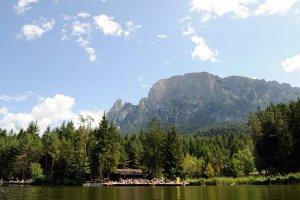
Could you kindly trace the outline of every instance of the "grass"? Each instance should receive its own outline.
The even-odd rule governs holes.
[[[285,175],[269,176],[255,176],[239,177],[235,178],[231,177],[222,177],[206,178],[208,179],[202,178],[194,179],[190,179],[186,180],[191,184],[189,185],[199,185],[203,186],[208,185],[220,186],[233,185],[260,185],[281,184],[300,184],[300,173],[292,173],[290,174]]]

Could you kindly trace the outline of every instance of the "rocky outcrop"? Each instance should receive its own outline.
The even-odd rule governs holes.
[[[205,72],[201,73],[191,73],[180,76],[175,76],[168,79],[163,79],[156,82],[150,90],[147,98],[142,98],[137,106],[117,100],[107,115],[109,119],[113,121],[119,127],[122,132],[127,132],[138,131],[139,129],[147,126],[152,117],[156,117],[164,127],[175,123],[181,130],[187,130],[191,131],[206,126],[223,122],[246,122],[248,113],[254,111],[258,107],[264,108],[271,103],[285,103],[291,100],[297,99],[300,95],[300,88],[294,88],[287,84],[280,84],[275,81],[267,82],[264,80],[259,80],[238,76],[234,76],[223,78]]]

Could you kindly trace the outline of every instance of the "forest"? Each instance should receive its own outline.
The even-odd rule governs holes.
[[[141,129],[139,133],[120,134],[116,126],[108,120],[105,113],[96,128],[91,127],[92,118],[80,116],[80,123],[77,129],[73,122],[64,122],[58,127],[52,129],[48,127],[42,135],[36,122],[31,122],[26,129],[22,129],[18,132],[0,129],[0,179],[6,180],[29,179],[38,184],[79,184],[85,181],[98,181],[109,177],[119,168],[126,168],[143,169],[149,178],[158,177],[163,177],[169,180],[173,180],[177,177],[187,178],[236,177],[243,177],[252,174],[261,174],[265,175],[286,174],[290,172],[299,172],[300,162],[300,100],[286,104],[270,105],[264,110],[259,109],[254,113],[250,113],[248,122],[239,133],[236,129],[234,133],[226,134],[226,128],[217,127],[221,134],[217,134],[215,129],[212,134],[192,134],[183,136],[179,133],[174,125],[164,129],[154,117],[146,130]]]

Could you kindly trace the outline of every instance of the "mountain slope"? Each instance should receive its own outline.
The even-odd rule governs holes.
[[[204,72],[200,73],[191,73],[180,76],[175,76],[168,79],[163,79],[156,82],[150,90],[147,98],[142,98],[137,106],[117,100],[113,106],[107,114],[109,119],[116,123],[122,132],[131,132],[147,126],[152,117],[156,117],[164,127],[175,123],[181,130],[191,131],[202,127],[224,122],[245,122],[249,112],[254,111],[259,106],[263,108],[272,103],[285,103],[291,100],[297,99],[300,95],[300,88],[294,88],[287,84],[280,84],[275,81],[269,82],[237,76],[223,78]]]

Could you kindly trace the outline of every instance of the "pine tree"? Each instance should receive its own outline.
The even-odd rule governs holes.
[[[164,172],[167,178],[175,180],[174,179],[177,177],[182,176],[182,164],[184,156],[183,153],[183,146],[182,141],[180,137],[177,132],[176,126],[172,126],[168,133],[167,134],[166,139],[165,152],[164,159],[165,157],[164,168]]]

